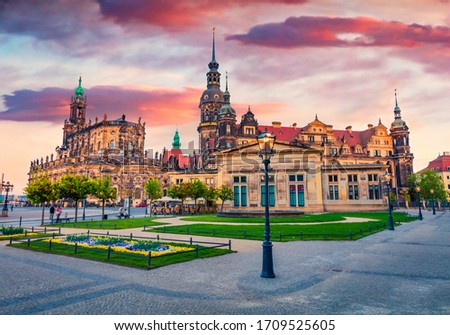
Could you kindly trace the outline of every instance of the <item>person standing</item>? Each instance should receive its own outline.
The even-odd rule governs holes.
[[[61,205],[58,205],[56,209],[56,222],[57,224],[60,220],[60,217],[62,213],[62,210]]]
[[[49,211],[50,215],[50,220],[52,225],[53,223],[55,211],[55,208],[53,204],[51,204]]]

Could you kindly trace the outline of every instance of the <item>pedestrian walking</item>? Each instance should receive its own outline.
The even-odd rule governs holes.
[[[50,219],[51,224],[53,224],[54,216],[55,212],[55,208],[53,204],[50,207],[49,211],[50,215],[49,217]]]
[[[57,224],[60,220],[60,217],[62,213],[62,210],[61,205],[58,205],[56,209],[56,222]]]

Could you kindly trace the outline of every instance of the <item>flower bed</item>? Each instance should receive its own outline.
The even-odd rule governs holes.
[[[179,246],[172,244],[160,244],[159,242],[140,240],[132,240],[119,237],[102,237],[92,236],[85,234],[81,234],[79,235],[68,235],[64,240],[56,239],[52,239],[52,243],[72,245],[78,244],[84,247],[98,249],[106,249],[111,248],[111,250],[116,252],[146,255],[150,252],[152,257],[161,255],[196,250],[192,247]],[[48,242],[50,240],[44,240],[44,242]]]

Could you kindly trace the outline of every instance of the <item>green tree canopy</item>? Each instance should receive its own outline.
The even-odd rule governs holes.
[[[144,184],[144,188],[147,195],[149,199],[149,204],[151,205],[154,200],[159,199],[163,196],[163,193],[161,184],[157,178],[156,177],[151,179],[150,179]],[[150,214],[151,216],[151,212],[150,210]]]
[[[420,188],[420,194],[422,198],[427,199],[431,199],[433,196],[430,190],[434,190],[434,199],[446,200],[448,195],[445,189],[445,185],[442,179],[439,174],[435,171],[431,170],[426,170],[421,173],[417,173],[408,177],[408,184],[410,188],[410,193],[415,196],[417,194],[416,187],[419,186]]]
[[[117,196],[117,189],[111,186],[110,176],[105,178],[97,178],[93,180],[92,181],[92,195],[102,201],[102,221],[104,217],[104,215],[105,203],[107,199],[111,200],[116,198]]]
[[[34,204],[42,204],[42,211],[41,224],[45,223],[44,222],[44,217],[45,203],[50,201],[54,201],[58,199],[57,183],[51,181],[47,174],[43,174],[39,175],[34,175],[24,190],[25,193],[30,202]]]
[[[179,184],[170,186],[168,190],[168,195],[173,198],[181,200],[182,204],[183,205],[185,201],[189,196],[190,188],[189,183],[181,183]]]
[[[93,193],[93,184],[92,179],[86,176],[82,176],[71,174],[67,174],[60,177],[58,181],[58,191],[59,199],[69,198],[75,201],[75,223],[77,220],[78,204],[78,200],[85,199],[88,195]]]
[[[224,184],[219,188],[217,190],[217,198],[221,200],[221,211],[223,211],[223,206],[225,201],[230,200],[231,200],[234,198],[234,194],[231,188]]]
[[[197,200],[200,198],[205,197],[206,193],[208,190],[207,186],[202,182],[200,180],[196,180],[187,184],[189,185],[188,192],[188,196],[192,199],[193,199],[195,204],[196,210],[197,212]]]

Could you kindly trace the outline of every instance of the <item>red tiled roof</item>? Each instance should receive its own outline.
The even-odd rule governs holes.
[[[173,156],[178,160],[178,164],[180,168],[185,168],[189,167],[189,156],[184,154],[183,154],[181,149],[172,149],[169,151],[165,151],[164,154],[163,160],[166,164],[167,163],[170,157]]]
[[[258,128],[261,132],[267,129],[268,133],[269,132],[275,136],[277,140],[286,142],[290,142],[294,141],[296,137],[299,133],[301,129],[302,128],[296,127],[275,127],[271,126],[259,125]]]
[[[363,131],[358,131],[338,130],[333,130],[333,133],[339,144],[343,144],[346,142],[351,148],[359,144],[363,147],[367,145],[368,141],[375,131],[375,128],[370,128]]]
[[[449,168],[450,170],[450,155],[445,154],[429,162],[428,166],[427,166],[426,170],[430,170],[432,169],[438,171],[448,171]]]

